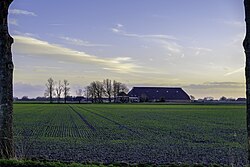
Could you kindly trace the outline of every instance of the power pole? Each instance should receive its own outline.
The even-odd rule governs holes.
[[[8,12],[9,7],[13,0],[1,0],[0,3],[0,158],[9,158],[7,159],[14,157],[13,131],[13,123],[12,119],[13,115],[13,70],[14,66],[12,60],[11,46],[13,42],[13,38],[9,35],[8,28],[8,24],[7,20]]]

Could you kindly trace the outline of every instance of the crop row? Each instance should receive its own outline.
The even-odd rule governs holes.
[[[244,106],[220,106],[164,105],[90,105],[86,104],[82,105],[45,105],[28,105],[20,104],[15,106],[15,119],[14,126],[17,151],[19,155],[25,154],[29,157],[42,157],[50,159],[54,159],[70,161],[92,161],[105,162],[124,161],[133,163],[137,162],[142,163],[148,162],[153,163],[169,163],[173,162],[194,163],[220,163],[220,164],[241,166],[246,164],[246,138]]]
[[[31,109],[34,111],[20,111],[22,112],[17,114],[17,115],[22,113],[23,112],[27,112],[24,117],[20,117],[21,122],[15,122],[15,135],[18,136],[24,136],[39,137],[37,138],[44,137],[84,137],[88,136],[90,132],[89,131],[87,127],[83,124],[76,114],[72,112],[70,108],[67,106],[47,106],[45,110],[45,107],[42,111],[38,111]]]

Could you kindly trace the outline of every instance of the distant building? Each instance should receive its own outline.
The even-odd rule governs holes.
[[[119,103],[128,103],[129,102],[129,98],[128,94],[125,93],[125,92],[122,92],[118,93],[118,94],[116,98],[116,102]]]
[[[131,91],[128,94],[130,102],[188,102],[191,100],[188,94],[181,88],[162,87],[133,87]]]
[[[238,98],[236,101],[246,102],[246,98]]]

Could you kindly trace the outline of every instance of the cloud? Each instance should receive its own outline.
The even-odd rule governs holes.
[[[118,23],[116,26],[119,28],[123,27],[123,25]]]
[[[232,37],[230,41],[225,45],[228,47],[241,47],[241,52],[243,50],[242,47],[243,40],[245,36],[245,33],[243,32],[240,33]]]
[[[43,95],[45,88],[45,86],[41,85],[35,85],[19,82],[18,83],[14,83],[14,96],[21,98],[22,96],[26,96],[28,95],[32,97],[36,97],[38,95]]]
[[[127,33],[127,32],[123,30],[124,25],[120,24],[118,24],[113,28],[111,28],[112,32],[125,36],[130,37],[141,38],[150,39],[154,39],[169,40],[177,40],[177,38],[173,36],[169,35],[159,34],[139,34]]]
[[[213,50],[208,48],[194,47],[190,47],[188,48],[194,51],[196,56],[201,55],[203,53],[212,52]]]
[[[169,35],[158,34],[154,34],[148,35],[138,34],[128,33],[120,29],[118,29],[122,27],[118,27],[116,28],[111,28],[111,30],[115,33],[128,37],[142,38],[149,39],[154,39],[169,40],[176,40],[178,39],[174,37]]]
[[[33,66],[33,71],[38,72],[51,72],[52,70],[54,71],[58,70],[56,71],[60,71],[63,69],[60,67],[46,66]]]
[[[61,61],[71,61],[79,63],[89,63],[97,65],[107,69],[116,69],[112,71],[114,71],[120,73],[130,73],[137,72],[141,67],[137,65],[133,62],[131,58],[125,57],[107,58],[103,58],[92,55],[90,55],[84,52],[79,52],[79,51],[68,48],[66,48],[56,44],[52,44],[46,41],[44,41],[31,37],[25,36],[15,35],[13,36],[15,41],[14,46],[14,53],[17,54],[25,55],[40,56],[45,56],[50,59],[51,58],[55,58],[60,60]]]
[[[16,30],[14,30],[13,33],[15,35],[17,35],[29,37],[38,37],[38,35],[30,33],[22,33]]]
[[[112,28],[110,29],[114,32],[120,32],[120,28],[121,29],[125,26],[119,23],[117,24],[116,24],[114,28]]]
[[[148,39],[154,39],[169,40],[176,40],[176,38],[172,36],[165,35],[159,34],[147,35],[133,34],[126,33],[122,33],[122,35],[129,37],[143,38]],[[119,32],[121,32],[120,30]]]
[[[59,38],[62,39],[68,43],[69,44],[80,46],[91,47],[103,47],[110,46],[112,45],[102,44],[94,44],[87,41],[82,40],[80,39],[72,38],[63,36]]]
[[[147,42],[148,42],[156,44],[165,50],[165,52],[167,55],[172,57],[173,56],[180,58],[184,58],[191,51],[192,51],[192,55],[197,55],[195,56],[207,54],[210,52],[213,52],[213,50],[209,48],[199,47],[185,47],[185,46],[181,44],[181,40],[176,37],[171,35],[159,34],[141,34],[129,33],[124,30],[124,26],[121,27],[117,26],[113,27],[115,28],[111,28],[112,32],[119,35],[126,37],[141,39]]]
[[[114,33],[118,33],[121,32],[119,29],[115,28],[111,28],[111,29]]]
[[[237,73],[244,72],[245,67],[242,67],[240,68],[230,72],[227,73],[223,76],[229,76]]]
[[[232,89],[239,88],[243,88],[245,86],[244,83],[238,82],[206,82],[202,84],[192,84],[184,86],[182,87],[189,89],[225,89],[229,88]]]
[[[26,15],[33,16],[37,16],[34,12],[26,11],[27,10],[14,9],[10,9],[9,12],[10,14],[19,15]]]
[[[127,37],[142,39],[146,41],[148,41],[154,43],[161,44],[159,45],[170,53],[170,55],[175,54],[173,55],[179,54],[177,55],[183,56],[184,54],[182,50],[183,50],[183,47],[177,43],[178,39],[175,37],[170,35],[158,34],[142,34],[128,33],[122,29],[125,26],[117,26],[113,28],[111,28],[112,32],[117,34],[120,35]]]
[[[12,25],[18,26],[19,25],[17,19],[12,19],[11,17],[8,21],[9,24]]]
[[[132,60],[131,57],[118,57],[114,59],[115,61],[120,62],[127,61],[131,61]]]
[[[57,67],[47,66],[34,66],[34,68],[36,68],[41,69],[39,68],[46,69],[55,69],[53,70],[57,69],[60,70],[58,69],[63,69],[61,67]]]
[[[175,42],[163,41],[160,42],[162,43],[164,48],[172,53],[177,54],[182,54],[182,51],[183,47]]]
[[[224,23],[230,26],[243,28],[244,26],[245,28],[245,23],[242,21],[224,21]]]

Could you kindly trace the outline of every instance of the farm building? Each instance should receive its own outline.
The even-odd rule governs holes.
[[[117,95],[116,100],[116,102],[121,103],[125,103],[129,102],[129,97],[125,92],[121,92]]]
[[[131,102],[169,102],[173,101],[177,102],[189,102],[190,100],[190,98],[188,94],[181,88],[162,87],[133,87],[131,91],[128,94],[129,98]]]

